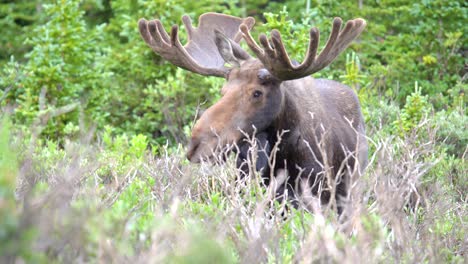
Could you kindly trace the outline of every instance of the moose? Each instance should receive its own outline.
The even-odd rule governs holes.
[[[334,196],[337,202],[337,209],[340,214],[349,191],[349,181],[351,173],[361,173],[366,168],[368,151],[364,123],[358,98],[350,87],[335,81],[324,79],[314,79],[310,75],[328,66],[365,28],[366,22],[360,18],[348,21],[341,30],[342,20],[335,17],[329,38],[321,52],[317,54],[320,33],[316,27],[311,28],[308,49],[302,64],[290,59],[278,30],[272,30],[269,37],[261,33],[259,37],[260,46],[249,33],[256,21],[252,18],[240,18],[211,12],[200,15],[198,27],[194,27],[188,15],[182,17],[187,33],[188,43],[183,46],[178,37],[178,25],[173,25],[168,35],[160,20],[139,20],[139,31],[144,41],[160,56],[175,65],[201,75],[222,77],[227,80],[221,90],[221,99],[205,111],[194,125],[186,157],[192,162],[211,161],[231,147],[244,144],[246,137],[255,137],[268,153],[276,146],[274,162],[266,162],[268,155],[264,155],[260,159],[267,184],[279,173],[287,173],[287,178],[278,189],[277,196],[288,194],[293,201],[307,190],[319,198],[324,205]],[[241,47],[239,43],[243,39],[255,57]],[[334,183],[335,189],[330,188],[330,178]],[[246,158],[245,150],[238,156]]]

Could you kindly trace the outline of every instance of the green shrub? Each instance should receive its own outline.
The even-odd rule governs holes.
[[[71,127],[79,124],[80,112],[92,116],[99,99],[99,80],[105,75],[95,63],[100,48],[97,44],[98,32],[88,30],[83,19],[84,13],[79,7],[79,0],[68,0],[52,5],[44,5],[48,21],[34,29],[26,42],[34,48],[26,55],[28,62],[21,68],[24,77],[14,83],[15,87],[14,97],[15,109],[14,122],[28,127],[35,126],[43,127],[42,134],[46,137],[62,139],[68,134],[77,131]]]
[[[468,116],[462,112],[454,111],[449,112],[447,111],[440,111],[435,114],[434,118],[434,122],[433,126],[437,129],[437,139],[439,143],[447,152],[449,154],[458,156],[460,159],[464,155],[466,155],[466,149],[468,145],[468,132],[467,128],[468,120]]]
[[[423,96],[421,93],[421,89],[416,81],[415,86],[415,91],[411,95],[407,97],[405,107],[401,109],[401,113],[399,119],[394,122],[395,129],[402,134],[410,131],[416,128],[419,124],[422,119],[428,114],[431,109],[429,104],[427,100],[427,96]]]
[[[35,228],[31,226],[31,221],[24,216],[25,209],[18,205],[16,194],[19,170],[19,163],[17,159],[17,151],[12,147],[13,136],[11,132],[12,127],[11,122],[8,117],[3,116],[0,122],[0,262],[12,262],[20,260],[31,262],[36,262],[40,261],[42,255],[35,252],[32,247],[33,242],[37,236]]]
[[[281,30],[290,56],[299,61],[304,57],[308,41],[308,29],[316,25],[321,31],[322,47],[330,31],[332,16],[341,16],[345,20],[361,16],[368,20],[367,30],[350,47],[357,55],[342,55],[329,67],[313,76],[339,80],[366,91],[369,101],[377,94],[382,100],[395,99],[401,105],[410,94],[415,80],[424,88],[421,94],[430,96],[429,102],[437,110],[467,103],[464,94],[462,44],[466,42],[462,21],[467,19],[460,1],[452,1],[448,4],[438,1],[384,1],[364,3],[360,6],[354,2],[307,1],[290,3],[268,2],[253,3],[216,1],[208,4],[205,0],[195,2],[175,0],[169,1],[129,1],[67,0],[45,5],[34,2],[3,3],[0,7],[0,20],[8,29],[2,37],[7,40],[6,50],[0,83],[3,92],[1,104],[14,106],[13,121],[27,131],[37,124],[42,128],[43,137],[62,141],[64,137],[76,138],[89,127],[101,129],[107,125],[117,134],[145,135],[153,145],[184,142],[198,104],[210,105],[219,95],[218,91],[222,83],[222,79],[201,77],[177,68],[153,53],[140,38],[136,24],[139,18],[160,18],[168,30],[171,24],[181,24],[181,14],[188,14],[195,20],[202,12],[215,11],[241,16],[257,15],[257,25],[253,33],[268,32],[274,28]],[[266,22],[262,27],[259,10],[266,11],[264,15]],[[25,39],[29,39],[26,46],[20,45]],[[184,43],[185,35],[182,29],[181,38]],[[12,62],[9,55],[16,55]]]

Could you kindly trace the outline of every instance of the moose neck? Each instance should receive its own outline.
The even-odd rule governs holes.
[[[282,137],[282,141],[285,143],[292,141],[297,137],[297,132],[301,121],[300,112],[300,107],[297,102],[294,98],[294,94],[291,93],[291,89],[295,89],[296,83],[296,80],[291,81],[286,81],[282,83],[280,88],[281,92],[282,100],[279,113],[277,117],[272,124],[269,129],[270,138],[274,138],[274,142],[277,140],[277,136],[283,133]]]
[[[306,77],[298,80],[286,81],[281,84],[282,101],[280,111],[277,117],[266,132],[268,133],[268,141],[271,146],[278,145],[278,135],[282,135],[278,146],[280,151],[276,154],[276,164],[274,169],[283,169],[285,165],[290,175],[299,175],[299,168],[305,169],[303,172],[307,174],[313,171],[319,171],[322,169],[317,164],[313,162],[315,159],[322,160],[322,155],[316,144],[317,126],[310,114],[321,115],[323,111],[320,105],[319,93],[315,88],[315,80],[311,77]],[[310,154],[311,150],[316,154],[313,158]]]

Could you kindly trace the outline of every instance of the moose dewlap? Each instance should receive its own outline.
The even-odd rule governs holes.
[[[272,147],[276,146],[273,162],[265,162],[269,155],[261,156],[263,174],[269,181],[277,175],[285,173],[289,176],[276,193],[280,196],[287,192],[290,197],[297,198],[306,192],[319,195],[323,203],[328,202],[333,195],[338,202],[338,211],[348,194],[350,175],[360,175],[366,166],[368,153],[364,123],[358,99],[352,89],[333,80],[315,79],[309,76],[326,67],[364,30],[367,23],[362,19],[349,20],[341,30],[342,21],[339,17],[334,19],[331,34],[323,50],[318,55],[319,31],[315,28],[311,29],[308,49],[304,61],[300,64],[293,62],[286,51],[279,32],[273,29],[268,39],[264,33],[259,36],[260,45],[251,37],[250,30],[256,21],[252,18],[241,18],[215,13],[207,13],[200,16],[198,28],[193,27],[188,15],[182,18],[188,33],[188,43],[183,46],[178,38],[178,27],[174,24],[169,35],[159,20],[139,20],[139,29],[144,41],[159,55],[177,66],[202,75],[223,77],[227,79],[221,91],[223,98],[206,110],[194,126],[187,156],[191,162],[209,160],[227,150],[224,146],[242,145],[245,138],[254,134],[267,151],[273,151]],[[256,57],[251,56],[238,44],[243,39]],[[246,157],[245,153],[241,153],[240,157]]]

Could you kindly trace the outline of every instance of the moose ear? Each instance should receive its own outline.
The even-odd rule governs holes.
[[[215,42],[219,52],[222,57],[226,63],[230,64],[235,67],[240,67],[240,63],[244,60],[250,59],[250,55],[244,50],[235,42],[227,37],[221,32],[215,29]]]

